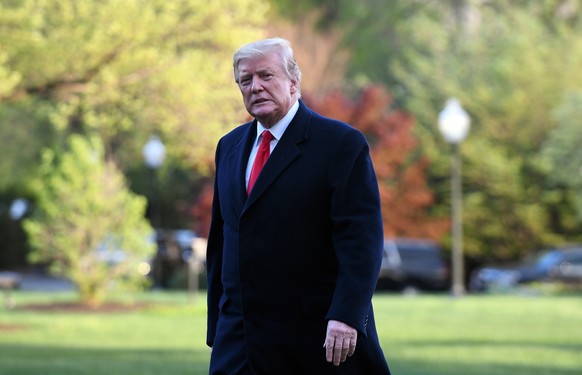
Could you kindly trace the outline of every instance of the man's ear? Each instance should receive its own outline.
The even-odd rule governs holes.
[[[293,94],[295,94],[298,90],[298,83],[297,79],[291,79],[290,93]]]

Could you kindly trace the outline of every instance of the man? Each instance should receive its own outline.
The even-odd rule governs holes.
[[[240,48],[234,55],[234,76],[242,94],[244,105],[254,120],[235,129],[221,139],[217,147],[215,184],[211,226],[207,251],[208,291],[208,345],[212,347],[210,374],[303,375],[346,374],[385,375],[390,373],[378,341],[371,302],[382,257],[383,235],[378,188],[366,141],[361,133],[344,123],[323,117],[307,108],[300,98],[301,74],[288,41],[275,38],[254,42]],[[266,159],[265,167],[258,165]]]

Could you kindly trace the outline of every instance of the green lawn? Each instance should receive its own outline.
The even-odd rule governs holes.
[[[446,295],[408,297],[391,294],[378,294],[374,300],[377,324],[381,341],[394,375],[520,375],[572,375],[582,373],[582,297],[530,297],[513,295],[475,296],[453,299]],[[72,300],[70,294],[16,292],[14,298],[18,306],[11,311],[0,306],[0,375],[94,375],[207,374],[209,351],[204,345],[205,329],[204,295],[199,295],[193,304],[186,293],[152,293],[137,298],[156,303],[142,311],[107,313],[83,313],[41,312],[21,308],[30,303],[47,303],[57,300]]]

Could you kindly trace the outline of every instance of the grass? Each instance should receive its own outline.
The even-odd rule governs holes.
[[[582,368],[582,299],[578,296],[519,296],[515,295],[475,296],[453,299],[446,295],[406,297],[392,294],[377,294],[374,300],[377,325],[381,341],[393,373],[399,375],[543,375],[578,375]],[[209,351],[204,344],[205,318],[204,296],[199,294],[194,304],[186,293],[151,293],[135,297],[139,300],[154,303],[150,308],[137,311],[106,313],[44,312],[21,308],[30,303],[66,302],[73,299],[72,294],[16,292],[14,296],[18,308],[11,310],[0,307],[0,375],[90,375],[207,374]]]
[[[579,374],[582,368],[582,300],[578,297],[528,297],[512,295],[499,296],[474,296],[458,299],[452,299],[445,296],[408,299],[393,296],[375,299],[377,325],[382,343],[394,373],[409,375],[443,374],[474,375],[544,374],[553,375]]]

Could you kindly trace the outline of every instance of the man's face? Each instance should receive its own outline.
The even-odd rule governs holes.
[[[276,53],[272,53],[265,56],[241,60],[238,65],[239,81],[239,85],[243,98],[244,104],[248,112],[266,127],[269,128],[285,116],[288,111],[297,99],[297,81],[293,79],[289,78],[283,67],[282,63],[279,57]]]

